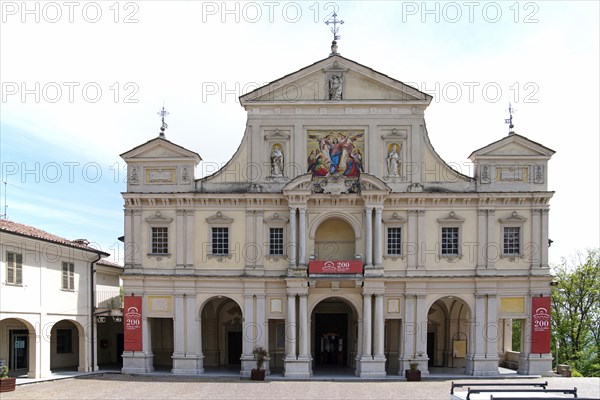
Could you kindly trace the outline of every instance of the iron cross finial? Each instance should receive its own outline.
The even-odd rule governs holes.
[[[331,18],[325,22],[326,25],[333,24],[333,27],[331,28],[330,29],[334,36],[334,41],[342,39],[340,38],[342,37],[338,35],[339,29],[338,24],[340,25],[344,24],[344,20],[338,20],[337,17],[337,13],[334,12]]]
[[[513,113],[517,111],[513,108],[512,107],[511,103],[509,101],[509,107],[507,111],[509,112],[509,118],[507,119],[505,119],[505,124],[509,124],[509,134],[514,133],[513,128],[514,128],[513,119]]]
[[[164,138],[164,133],[165,131],[168,127],[167,123],[165,121],[165,116],[169,115],[170,113],[166,110],[164,106],[163,106],[161,110],[157,113],[161,118],[161,120],[162,124],[160,129],[161,131],[159,136]]]

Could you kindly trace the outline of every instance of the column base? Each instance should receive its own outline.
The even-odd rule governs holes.
[[[306,357],[290,358],[286,357],[284,360],[284,377],[290,379],[306,380],[312,378],[312,360],[310,357]]]
[[[123,361],[122,374],[139,374],[143,373],[154,372],[153,359],[153,353],[135,352],[124,352],[122,356]]]
[[[357,359],[357,366],[355,374],[361,378],[385,378],[386,374],[385,365],[386,361],[385,357],[377,357],[373,358],[368,356],[366,357],[362,357]]]
[[[256,361],[254,357],[254,355],[250,355],[242,354],[241,359],[241,365],[240,376],[246,378],[250,378],[251,374],[251,370],[256,368]]]
[[[499,368],[499,357],[487,357],[475,355],[476,356],[467,356],[466,361],[465,374],[475,376],[495,376],[499,375],[498,366]]]
[[[538,354],[521,354],[519,357],[519,367],[517,373],[523,375],[531,375],[554,376],[552,369],[552,364],[553,358],[551,354],[542,354],[541,356]]]
[[[203,362],[203,356],[193,355],[187,354],[174,354],[172,357],[173,363],[173,367],[171,372],[176,375],[198,375],[204,373]]]
[[[366,267],[364,270],[364,276],[367,277],[380,277],[384,276],[384,270],[382,266],[371,266],[373,267],[367,269]]]

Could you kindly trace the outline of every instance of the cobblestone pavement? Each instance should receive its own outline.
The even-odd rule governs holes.
[[[16,392],[2,393],[0,400],[21,399],[166,399],[243,399],[278,400],[295,399],[338,400],[387,399],[394,400],[449,399],[451,380],[426,380],[418,382],[395,381],[391,382],[331,381],[275,381],[257,382],[228,378],[200,379],[196,377],[136,376],[114,374],[107,374],[79,378],[37,383],[18,386]],[[578,388],[579,397],[600,398],[600,378],[556,378],[520,379],[515,381],[523,383],[529,380],[538,382],[547,380],[550,388]],[[477,382],[499,382],[498,380],[484,380],[478,379]],[[502,380],[501,382],[510,382],[515,380]]]

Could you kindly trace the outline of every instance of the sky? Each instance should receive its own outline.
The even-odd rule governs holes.
[[[430,141],[444,160],[469,176],[473,174],[468,158],[472,151],[506,136],[509,101],[514,106],[514,131],[557,151],[549,163],[548,189],[556,192],[550,204],[550,263],[557,263],[579,251],[600,246],[599,82],[600,14],[598,1],[380,1],[257,1],[253,2],[221,1],[0,1],[0,158],[2,177],[0,204],[8,219],[33,226],[69,239],[85,238],[101,250],[111,253],[110,261],[122,261],[123,203],[121,192],[126,191],[124,162],[118,155],[159,135],[160,119],[156,112],[166,106],[167,139],[200,154],[203,160],[196,172],[196,179],[226,164],[238,147],[245,128],[246,115],[238,96],[329,56],[332,37],[327,21],[335,10],[344,24],[340,26],[339,54],[435,96],[425,115]]]

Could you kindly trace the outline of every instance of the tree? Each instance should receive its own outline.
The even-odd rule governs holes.
[[[569,262],[563,258],[562,263],[553,268],[558,283],[552,294],[553,305],[552,310],[552,334],[553,349],[559,342],[559,359],[561,363],[567,363],[585,376],[600,376],[600,249],[588,250],[586,257],[580,253]]]

